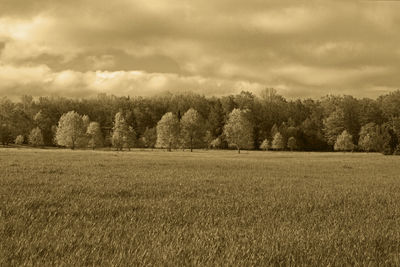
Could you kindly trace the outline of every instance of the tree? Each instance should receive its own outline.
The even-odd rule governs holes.
[[[142,138],[141,138],[143,143],[146,148],[154,148],[156,144],[157,139],[157,135],[156,128],[146,128],[145,132],[143,134]]]
[[[369,123],[367,124],[362,126],[359,135],[359,140],[358,144],[361,149],[368,152],[371,151],[381,151],[382,149],[383,143],[381,131],[380,126],[379,126],[374,123]]]
[[[283,150],[285,146],[284,142],[283,137],[279,132],[277,132],[274,137],[272,143],[272,148],[276,150]]]
[[[180,124],[178,119],[176,115],[175,115],[171,112],[167,112],[169,113],[164,114],[160,121],[157,124],[157,138],[156,147],[163,148],[167,148],[169,152],[170,151],[178,145],[180,128]]]
[[[274,124],[271,129],[270,134],[273,139],[278,132],[279,134],[279,130],[276,124]]]
[[[229,114],[229,118],[224,128],[224,133],[228,142],[230,146],[236,147],[239,154],[242,148],[249,149],[253,148],[253,139],[252,132],[253,128],[252,125],[246,117],[246,112],[239,109],[235,109]]]
[[[33,145],[34,146],[40,146],[44,145],[42,132],[39,127],[35,127],[37,128],[32,129],[32,132],[31,130],[28,140],[29,138],[29,144]]]
[[[85,137],[85,133],[83,121],[81,115],[74,111],[72,111],[63,114],[59,120],[57,129],[56,134],[56,141],[58,145],[64,146],[69,148],[74,149],[78,146],[81,145],[82,141]]]
[[[203,140],[206,145],[206,148],[209,149],[210,149],[212,141],[214,140],[213,135],[209,129],[207,132],[206,130],[205,136],[204,134]]]
[[[270,143],[268,139],[265,139],[260,146],[261,149],[265,151],[269,149],[270,147]]]
[[[373,139],[370,134],[368,134],[360,138],[359,141],[359,147],[364,150],[364,151],[369,152],[372,150],[374,150],[374,143]]]
[[[350,151],[354,149],[354,145],[352,140],[352,136],[346,131],[348,130],[344,130],[337,138],[336,143],[335,141],[334,149],[337,151]]]
[[[324,131],[327,142],[330,145],[334,145],[336,141],[338,136],[345,130],[344,123],[344,115],[342,110],[338,109],[330,114],[328,118],[324,120]]]
[[[222,142],[221,141],[220,137],[218,137],[211,141],[210,146],[210,147],[215,149],[220,148]]]
[[[83,115],[82,118],[83,126],[85,130],[86,132],[87,130],[87,129],[90,123],[90,119],[88,115]]]
[[[297,145],[296,138],[294,137],[290,137],[288,140],[287,147],[292,151],[296,149],[297,149]]]
[[[130,150],[130,149],[136,145],[136,133],[132,126],[130,126],[129,125],[127,134],[124,140],[124,146],[128,148],[129,152]]]
[[[16,138],[14,143],[17,145],[22,145],[24,142],[24,136],[20,135],[19,134]]]
[[[210,110],[208,115],[207,124],[210,134],[210,139],[213,139],[219,136],[223,133],[224,121],[224,111],[220,100],[218,98],[213,104],[209,104],[211,105]]]
[[[126,145],[128,138],[129,133],[129,129],[124,117],[121,112],[117,112],[115,116],[114,122],[113,133],[111,138],[112,142],[112,145],[118,150],[122,150],[125,145]]]
[[[13,138],[11,126],[7,123],[2,123],[0,119],[0,140],[3,145],[3,146],[7,145],[12,142]]]
[[[35,114],[34,119],[34,125],[36,125],[41,131],[43,135],[43,139],[45,144],[48,145],[52,145],[54,137],[51,130],[52,125],[52,121],[50,118],[44,111],[41,110]]]
[[[204,124],[202,119],[198,112],[195,109],[191,108],[184,115],[181,120],[181,134],[183,141],[184,147],[189,147],[191,152],[193,151],[193,147],[199,144],[202,140],[201,140],[204,135]]]
[[[88,125],[86,133],[88,137],[88,144],[93,150],[97,147],[99,147],[103,145],[103,138],[100,127],[99,123],[95,122],[90,122],[90,124]]]

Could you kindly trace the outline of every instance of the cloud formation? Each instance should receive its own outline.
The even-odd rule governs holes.
[[[51,94],[82,97],[103,92],[119,95],[148,95],[167,90],[174,91],[189,90],[208,95],[233,94],[242,89],[256,92],[263,87],[274,87],[287,97],[317,97],[330,93],[372,97],[399,88],[400,52],[398,30],[400,26],[400,2],[364,1],[351,2],[301,1],[221,0],[212,2],[196,0],[189,1],[179,0],[164,1],[156,0],[136,1],[124,0],[107,1],[81,0],[62,1],[40,0],[30,1],[18,0],[3,0],[0,6],[0,95],[13,96],[19,94],[29,94],[36,95]]]

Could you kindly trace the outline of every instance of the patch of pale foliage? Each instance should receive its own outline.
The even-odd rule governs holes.
[[[169,112],[165,114],[157,124],[157,138],[156,147],[161,148],[167,148],[169,152],[172,148],[176,148],[179,144],[180,123],[176,115],[175,115],[171,112]]]
[[[228,142],[231,147],[235,147],[239,154],[241,149],[249,149],[253,148],[253,135],[252,133],[253,127],[251,123],[246,116],[246,111],[244,111],[239,109],[235,109],[229,114],[229,118],[227,122],[224,127],[224,133]]]

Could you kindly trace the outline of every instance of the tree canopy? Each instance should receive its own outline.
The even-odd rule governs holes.
[[[229,115],[228,121],[225,125],[224,129],[224,133],[228,142],[230,146],[235,147],[239,154],[241,149],[250,149],[253,147],[252,126],[251,122],[247,119],[246,115],[247,111],[245,111],[238,109],[234,109]]]
[[[78,146],[82,146],[82,142],[84,142],[85,130],[83,120],[81,115],[74,111],[69,111],[61,116],[60,121],[59,119],[58,126],[56,132],[56,141],[58,145],[67,147],[73,149]]]
[[[351,135],[353,144],[358,144],[357,150],[382,152],[392,154],[400,149],[400,112],[398,106],[400,102],[400,90],[384,95],[375,100],[367,98],[358,99],[351,96],[329,95],[319,99],[294,99],[288,100],[269,87],[258,96],[250,92],[242,92],[238,94],[219,97],[207,97],[193,93],[172,94],[167,93],[149,97],[120,97],[102,94],[95,97],[79,99],[60,97],[39,97],[23,96],[18,100],[12,101],[5,97],[0,98],[0,142],[5,146],[13,143],[20,134],[27,142],[32,129],[37,127],[41,130],[44,144],[48,146],[57,145],[71,147],[87,146],[90,139],[87,129],[92,121],[98,123],[105,146],[115,145],[118,149],[134,147],[153,147],[157,144],[165,148],[180,147],[184,148],[211,147],[226,149],[230,146],[237,149],[234,131],[229,131],[233,124],[229,121],[233,110],[241,110],[244,123],[247,130],[239,135],[246,136],[245,145],[238,145],[243,148],[263,149],[262,143],[266,139],[270,140],[272,145],[276,133],[280,132],[284,145],[283,149],[289,150],[288,144],[291,137],[295,138],[297,150],[312,151],[332,151],[339,135],[345,130]],[[173,120],[171,144],[165,143],[164,134],[157,133],[157,126],[164,116],[170,113],[177,118]],[[122,127],[115,125],[117,112],[123,117]],[[65,115],[73,111],[79,116],[71,116],[70,121],[64,125]],[[160,122],[161,132],[165,130],[165,123]],[[72,117],[76,119],[72,124]]]

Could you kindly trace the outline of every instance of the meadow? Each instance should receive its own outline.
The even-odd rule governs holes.
[[[233,151],[215,151],[175,152],[134,150],[130,152],[96,151],[77,151],[50,149],[14,149],[0,148],[0,266],[38,265],[77,266],[87,265],[102,266],[114,265],[157,266],[217,265],[231,266],[300,265],[393,265],[400,266],[400,157],[369,153],[244,152],[239,155]]]

